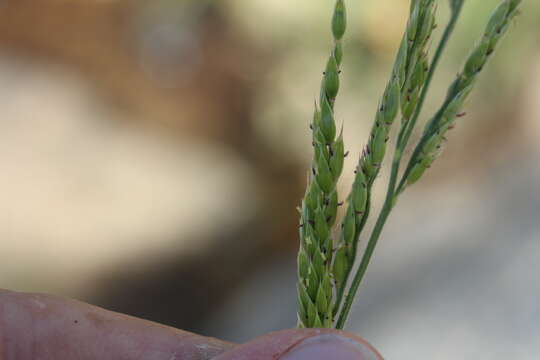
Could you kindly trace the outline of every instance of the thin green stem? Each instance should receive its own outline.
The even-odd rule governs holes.
[[[384,226],[393,207],[394,199],[394,192],[393,190],[397,181],[397,172],[393,172],[387,192],[385,202],[372,232],[365,251],[346,298],[338,320],[336,324],[336,329],[343,329],[347,320],[349,314],[356,294],[365,274]],[[399,166],[401,155],[399,149],[396,149],[393,162],[393,167]]]

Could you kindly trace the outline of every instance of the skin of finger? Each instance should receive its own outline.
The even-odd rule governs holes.
[[[22,293],[0,290],[0,360],[56,360],[61,359],[84,360],[198,360],[209,360],[235,345],[215,339],[204,337],[147,321],[116,313],[76,301],[47,295]]]
[[[383,357],[365,340],[353,334],[331,329],[291,329],[268,334],[243,345],[240,345],[216,357],[214,360],[277,360],[289,352],[304,341],[322,335],[336,335],[350,339],[363,345],[373,352],[377,359],[383,360]]]

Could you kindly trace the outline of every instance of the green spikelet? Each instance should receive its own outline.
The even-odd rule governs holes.
[[[302,205],[301,213],[300,248],[298,259],[299,275],[298,295],[299,309],[298,315],[300,327],[332,327],[332,312],[335,300],[332,270],[334,253],[332,235],[332,229],[337,215],[338,199],[336,184],[342,172],[344,159],[344,147],[342,134],[336,137],[336,124],[334,116],[334,103],[339,91],[340,83],[339,75],[343,53],[341,41],[346,29],[346,13],[344,1],[338,0],[335,5],[331,28],[334,39],[334,48],[327,62],[322,81],[319,104],[315,106],[314,116],[312,124],[314,153],[313,164],[306,193]]]
[[[372,186],[378,174],[387,151],[387,143],[391,128],[397,116],[401,111],[403,119],[402,123],[405,124],[415,110],[419,94],[425,82],[427,70],[427,47],[434,28],[435,20],[435,0],[413,0],[411,4],[410,14],[405,33],[397,54],[391,78],[386,87],[375,116],[375,121],[371,131],[369,139],[360,159],[351,191],[347,201],[348,209],[342,223],[342,232],[338,246],[338,253],[343,247],[347,248],[348,258],[348,265],[343,276],[341,264],[336,267],[340,273],[333,275],[337,278],[344,277],[344,280],[337,283],[337,304],[334,309],[334,315],[337,314],[349,274],[353,266],[356,255],[357,243],[368,215],[368,205]]]
[[[467,98],[472,90],[477,79],[495,50],[500,40],[505,34],[511,21],[517,14],[521,0],[505,0],[500,3],[491,16],[481,38],[466,60],[462,70],[448,90],[447,97],[444,105],[426,127],[424,134],[409,164],[409,169],[406,173],[406,185],[411,185],[418,181],[441,152],[446,133],[452,128],[462,109]]]
[[[464,114],[462,109],[478,78],[518,11],[522,0],[502,0],[489,19],[482,36],[465,62],[462,69],[449,88],[443,105],[427,124],[399,182],[400,167],[412,133],[418,120],[435,71],[462,11],[465,0],[447,0],[452,14],[430,63],[428,50],[435,24],[436,0],[411,0],[409,17],[390,77],[378,107],[368,140],[357,164],[354,181],[346,202],[346,206],[335,245],[332,233],[339,206],[336,185],[342,172],[345,155],[342,132],[338,134],[333,107],[340,89],[340,71],[343,55],[342,39],[346,29],[346,13],[344,0],[336,0],[331,26],[334,47],[326,64],[311,126],[314,154],[306,192],[300,208],[300,249],[298,255],[298,327],[334,327],[343,329],[354,299],[389,215],[405,187],[418,181],[441,153],[447,134]],[[397,137],[385,201],[377,218],[354,277],[349,281],[350,272],[355,265],[359,238],[368,218],[371,206],[371,190],[385,159],[392,125],[399,114],[401,118],[399,133]]]

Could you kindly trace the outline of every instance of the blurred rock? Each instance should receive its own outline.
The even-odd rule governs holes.
[[[0,179],[0,192],[3,199],[0,215],[3,260],[2,286],[25,290],[58,292],[68,295],[85,294],[95,281],[96,274],[129,259],[147,264],[158,263],[161,256],[173,253],[180,259],[215,246],[210,240],[214,234],[252,219],[258,204],[252,173],[248,166],[232,152],[216,145],[194,142],[176,143],[171,139],[118,120],[122,115],[106,109],[92,96],[80,78],[57,68],[37,67],[18,58],[3,58],[0,64],[2,112],[5,121],[0,123],[0,156],[3,175]]]

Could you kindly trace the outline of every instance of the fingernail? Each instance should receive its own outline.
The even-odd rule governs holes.
[[[309,338],[301,342],[279,358],[281,360],[325,360],[329,359],[336,360],[382,360],[370,346],[346,337],[334,334],[326,334]]]

